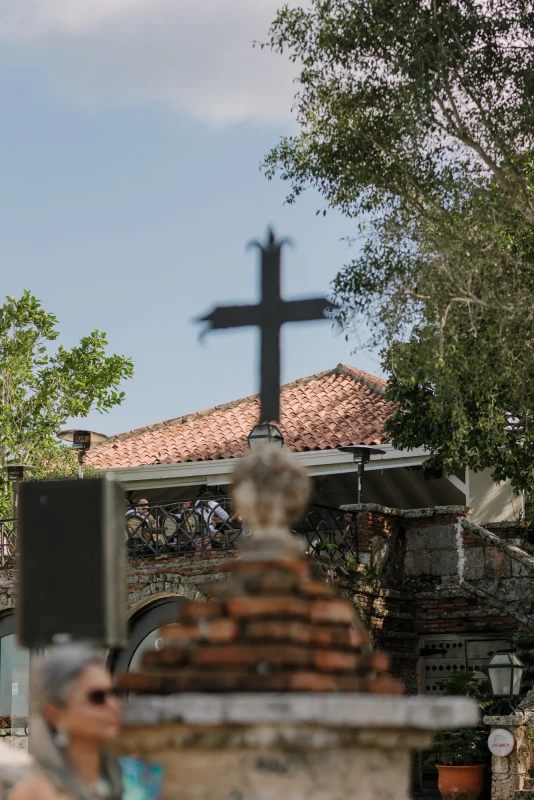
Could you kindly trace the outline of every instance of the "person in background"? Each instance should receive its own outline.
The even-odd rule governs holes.
[[[213,538],[217,532],[217,524],[227,522],[230,518],[230,516],[216,500],[197,500],[195,506],[195,510],[202,515],[208,527],[209,534],[210,538]]]
[[[134,548],[152,544],[154,535],[154,531],[157,527],[157,523],[155,519],[149,512],[149,507],[147,499],[140,499],[138,505],[127,510],[126,515],[126,523],[125,540],[130,542]],[[155,538],[159,537],[158,533]]]
[[[124,795],[120,763],[106,754],[106,748],[119,734],[121,709],[113,687],[111,677],[99,653],[89,646],[78,644],[52,647],[36,667],[35,711],[30,718],[30,733],[32,741],[32,750],[37,766],[35,773],[15,786],[8,800],[95,800],[121,800]]]
[[[153,516],[149,512],[149,505],[147,499],[140,499],[138,505],[134,508],[129,509],[126,513],[127,518],[131,516],[140,517],[144,520],[144,525],[151,527],[156,527],[157,523]]]
[[[237,514],[230,515],[217,500],[200,500],[195,503],[195,509],[198,514],[201,514],[207,526],[207,537],[208,541],[204,543],[204,549],[211,549],[211,542],[215,541],[220,547],[226,539],[230,539],[230,547],[234,534],[234,530],[233,525],[238,526],[241,521]]]

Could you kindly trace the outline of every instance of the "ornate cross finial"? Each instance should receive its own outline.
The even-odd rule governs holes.
[[[298,322],[325,319],[327,310],[335,306],[325,298],[286,301],[280,295],[281,249],[287,240],[277,241],[273,231],[269,229],[265,246],[255,241],[251,245],[259,248],[261,253],[261,301],[254,305],[224,306],[217,307],[199,320],[208,323],[207,329],[211,330],[250,326],[259,326],[261,335],[260,386],[261,409],[259,422],[279,422],[280,412],[280,329],[286,322]]]

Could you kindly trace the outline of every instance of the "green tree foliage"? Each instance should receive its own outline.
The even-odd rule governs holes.
[[[340,271],[333,288],[347,336],[362,317],[371,325],[373,344],[385,345],[385,364],[392,377],[388,396],[400,403],[389,429],[396,447],[426,446],[434,455],[434,463],[451,467],[492,468],[497,479],[510,478],[517,489],[533,489],[534,331],[534,7],[527,0],[313,0],[307,8],[281,8],[272,26],[268,45],[301,65],[295,106],[300,133],[282,139],[264,161],[268,178],[278,173],[289,185],[289,203],[308,187],[319,189],[327,207],[337,208],[354,221],[353,241],[359,244],[358,256]]]
[[[59,335],[57,318],[44,310],[38,300],[27,291],[18,299],[8,297],[0,310],[0,466],[12,461],[29,463],[38,467],[35,477],[73,475],[75,470],[75,461],[72,452],[57,442],[56,435],[70,417],[85,417],[93,409],[104,412],[123,402],[124,392],[119,389],[122,381],[134,374],[131,359],[116,355],[106,356],[106,335],[96,329],[71,349],[53,345]],[[10,493],[5,474],[0,473],[1,516],[9,515]]]

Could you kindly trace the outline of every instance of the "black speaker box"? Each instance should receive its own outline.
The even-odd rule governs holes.
[[[19,537],[18,576],[18,636],[20,645],[30,649],[68,641],[85,641],[108,647],[124,647],[127,643],[125,513],[124,489],[115,480],[105,477],[96,479],[23,482],[20,486],[18,533]]]

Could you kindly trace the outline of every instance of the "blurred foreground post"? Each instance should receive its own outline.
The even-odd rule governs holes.
[[[50,481],[26,482],[21,485],[20,504],[18,576],[18,629],[19,643],[26,648],[40,648],[69,641],[84,641],[106,647],[123,647],[127,644],[124,524],[124,491],[116,481],[107,477],[80,481]]]

